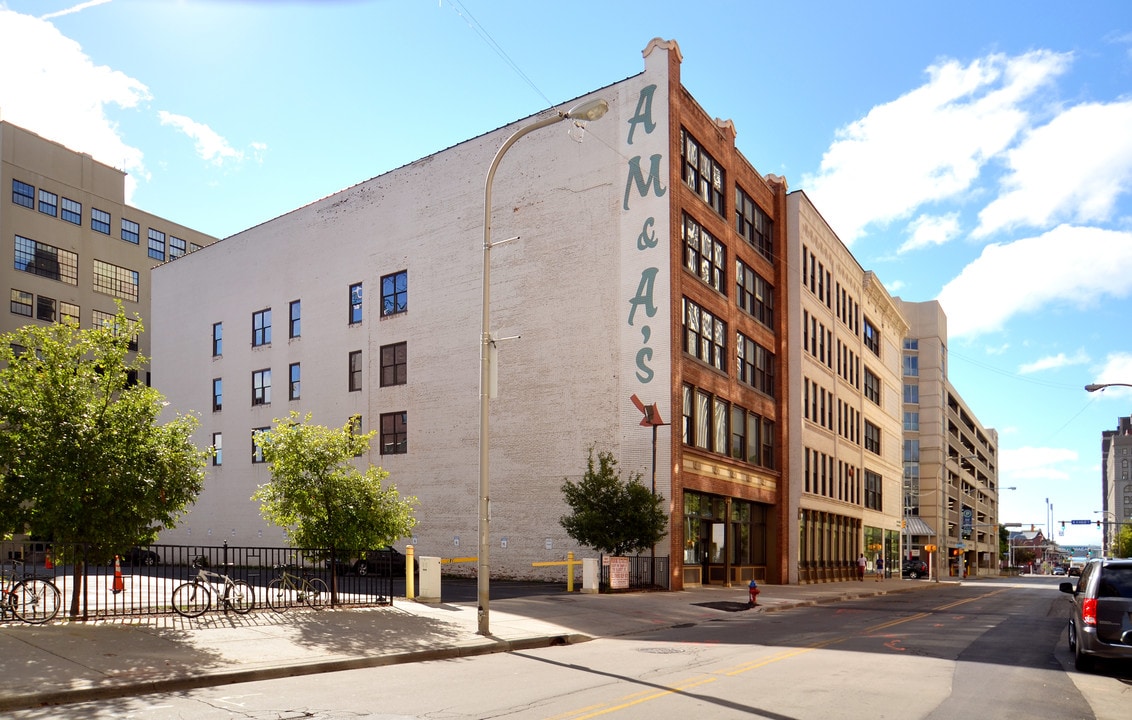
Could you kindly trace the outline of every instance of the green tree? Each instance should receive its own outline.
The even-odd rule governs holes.
[[[1115,536],[1113,542],[1113,546],[1110,551],[1114,557],[1123,558],[1132,558],[1132,524],[1128,523],[1122,523],[1118,532]]]
[[[137,382],[147,364],[146,358],[130,352],[129,345],[144,329],[139,319],[128,320],[120,306],[113,325],[83,330],[71,321],[44,326],[29,325],[0,337],[0,529],[5,535],[25,532],[52,542],[57,556],[75,561],[75,580],[70,612],[77,615],[85,575],[83,559],[101,563],[129,546],[151,542],[161,528],[172,527],[201,490],[208,451],[198,450],[190,440],[198,421],[192,416],[178,416],[162,425],[157,422],[165,402],[158,391]],[[67,558],[70,547],[85,545],[85,554]]]
[[[573,512],[560,518],[560,524],[571,538],[602,553],[618,556],[639,552],[654,545],[666,535],[668,518],[663,506],[663,498],[655,495],[641,483],[639,473],[630,473],[627,480],[622,480],[616,459],[608,451],[598,451],[595,467],[595,447],[590,447],[586,473],[578,483],[566,479],[562,487],[563,496]]]
[[[401,498],[395,486],[382,484],[390,476],[386,470],[371,465],[363,472],[355,465],[356,459],[366,452],[374,432],[362,435],[355,432],[355,417],[340,429],[311,424],[309,414],[302,418],[293,411],[287,419],[276,419],[274,429],[256,433],[255,440],[270,468],[272,479],[258,488],[252,499],[261,502],[261,515],[268,521],[286,529],[292,545],[301,548],[328,549],[335,553],[355,553],[384,546],[408,535],[416,523],[412,508],[418,503],[415,497]]]

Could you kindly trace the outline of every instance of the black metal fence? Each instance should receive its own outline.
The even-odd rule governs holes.
[[[621,558],[628,561],[627,576],[627,589],[640,590],[652,589],[661,590],[670,590],[669,569],[669,557],[654,557],[643,555]],[[601,568],[601,575],[600,586],[602,591],[609,591],[612,587],[612,570],[615,564],[612,558],[602,556],[600,564]]]
[[[0,541],[0,560],[4,561],[4,574],[20,578],[33,576],[51,580],[61,591],[62,603],[58,618],[89,620],[128,616],[171,613],[170,596],[177,586],[192,579],[201,567],[248,583],[252,587],[255,608],[266,609],[267,584],[285,569],[295,575],[321,578],[331,589],[335,606],[366,606],[391,604],[394,591],[395,571],[388,555],[368,554],[363,575],[357,574],[356,558],[338,557],[329,550],[268,547],[156,545],[130,548],[117,555],[117,564],[83,546],[61,546],[44,543]]]

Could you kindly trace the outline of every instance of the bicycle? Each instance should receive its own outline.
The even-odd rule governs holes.
[[[24,622],[34,624],[41,624],[52,620],[58,613],[61,606],[61,593],[52,580],[24,573],[21,580],[14,569],[21,563],[15,561],[6,561],[4,565],[10,565],[14,568],[11,573],[5,573],[0,580],[0,607],[5,618],[9,613]]]
[[[192,579],[176,587],[172,592],[171,601],[174,611],[185,617],[199,617],[212,606],[213,583],[223,583],[223,592],[218,599],[226,612],[230,609],[239,614],[247,614],[254,607],[254,595],[252,587],[243,580],[234,580],[228,575],[210,571],[194,563],[193,567],[197,568],[197,575]]]
[[[321,609],[326,601],[330,594],[328,586],[322,579],[305,574],[300,577],[289,572],[285,566],[274,566],[274,570],[282,573],[267,584],[267,603],[269,607],[277,612],[281,612],[297,604],[304,603],[312,609]]]

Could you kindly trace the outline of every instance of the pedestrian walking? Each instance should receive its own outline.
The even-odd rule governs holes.
[[[878,582],[882,579],[884,572],[884,561],[882,556],[878,555],[876,558],[875,565],[876,581]]]
[[[863,581],[865,573],[867,562],[865,557],[862,552],[859,556],[857,563],[857,573],[859,581]]]

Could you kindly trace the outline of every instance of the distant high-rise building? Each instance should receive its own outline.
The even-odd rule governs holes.
[[[116,313],[115,300],[120,300],[128,316],[139,315],[149,329],[152,267],[217,241],[217,239],[125,204],[125,173],[94,160],[89,154],[72,150],[5,121],[0,121],[0,185],[8,195],[0,204],[0,233],[9,259],[0,274],[10,298],[8,312],[0,313],[0,332],[8,332],[26,324],[56,322],[69,317],[85,328],[109,322]],[[149,356],[150,332],[141,334],[139,351]],[[181,297],[181,302],[192,303],[195,293]]]

